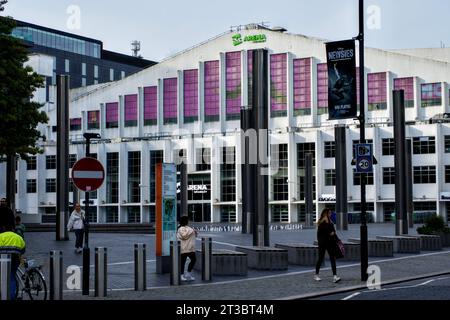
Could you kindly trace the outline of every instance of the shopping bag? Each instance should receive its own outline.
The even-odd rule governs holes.
[[[341,240],[337,240],[339,241],[336,241],[335,252],[336,259],[341,259],[345,257],[345,249],[344,245]]]

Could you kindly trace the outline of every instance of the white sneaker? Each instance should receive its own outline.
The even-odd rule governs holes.
[[[188,281],[188,280],[184,274],[182,274],[181,277],[181,281],[185,282]]]
[[[339,277],[335,275],[333,278],[333,282],[336,283],[337,283],[341,281],[341,277],[340,279]]]
[[[315,281],[321,281],[321,278],[317,275],[315,275],[314,278]]]
[[[193,277],[191,272],[187,272],[187,277],[189,280],[190,281],[195,281],[195,278]]]

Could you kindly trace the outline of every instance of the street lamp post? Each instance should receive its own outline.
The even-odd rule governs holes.
[[[84,232],[85,240],[83,250],[83,276],[82,295],[89,295],[89,288],[90,266],[90,259],[89,236],[89,206],[90,196],[89,191],[85,191],[85,217],[83,222],[84,226]],[[89,157],[90,153],[90,141],[94,139],[101,139],[100,134],[94,133],[84,133],[83,136],[86,140],[85,157]]]
[[[360,143],[366,143],[365,128],[365,99],[364,92],[365,88],[364,75],[364,33],[364,0],[359,0],[359,33],[358,37],[359,45],[359,56],[360,64],[359,62],[360,88],[360,115],[359,119],[360,123]],[[361,281],[367,281],[368,277],[367,271],[368,267],[368,234],[366,216],[366,173],[361,173],[361,225],[360,229],[361,247]]]

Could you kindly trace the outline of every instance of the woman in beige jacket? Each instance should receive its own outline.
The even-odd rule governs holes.
[[[180,226],[177,232],[177,239],[180,240],[181,246],[181,281],[191,281],[195,280],[191,273],[193,269],[196,262],[196,254],[195,243],[197,235],[197,231],[192,228],[188,226],[188,217],[183,215],[180,219]],[[188,266],[187,272],[184,271],[186,261],[189,256],[190,262]]]

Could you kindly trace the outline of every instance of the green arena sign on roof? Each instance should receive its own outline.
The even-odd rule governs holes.
[[[233,44],[235,46],[241,45],[242,43],[247,42],[258,43],[262,43],[266,42],[267,39],[265,34],[249,35],[248,35],[244,37],[243,38],[241,34],[237,34],[232,36]]]

